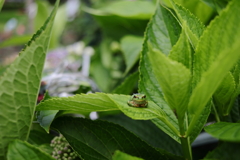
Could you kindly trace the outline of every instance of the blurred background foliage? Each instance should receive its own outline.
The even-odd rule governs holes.
[[[60,48],[71,46],[79,42],[83,42],[84,47],[89,46],[94,49],[94,53],[91,57],[89,74],[85,75],[93,80],[97,87],[97,91],[101,91],[110,93],[112,92],[116,93],[116,89],[123,91],[117,87],[129,76],[136,72],[138,68],[138,62],[141,50],[141,46],[143,41],[144,32],[149,20],[154,13],[155,9],[156,0],[71,0],[61,0],[61,4],[59,8],[55,22],[51,40],[49,47],[49,52],[53,51]],[[5,68],[15,59],[18,53],[28,41],[31,37],[41,26],[47,18],[50,13],[52,6],[56,0],[6,0],[1,12],[0,21],[0,75],[4,72]],[[174,0],[178,3],[189,9],[193,14],[197,15],[200,20],[206,24],[217,14],[217,11],[211,8],[211,3],[207,0],[202,1],[196,0],[189,1],[185,0]],[[130,94],[138,91],[135,84],[124,94]],[[138,78],[131,76],[127,83],[137,84]],[[168,0],[162,0],[161,3],[170,7]],[[81,71],[82,64],[77,70]],[[58,65],[53,67],[59,68]],[[56,59],[59,54],[56,54]],[[75,56],[76,60],[79,58]]]

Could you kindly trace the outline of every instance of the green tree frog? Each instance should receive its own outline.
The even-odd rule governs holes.
[[[147,107],[148,103],[146,99],[146,95],[144,94],[136,93],[138,94],[133,94],[128,102],[127,102],[129,106],[134,107],[144,108]]]

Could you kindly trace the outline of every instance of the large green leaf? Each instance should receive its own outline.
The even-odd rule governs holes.
[[[199,39],[202,34],[204,30],[204,26],[203,25],[198,18],[194,16],[191,12],[181,6],[178,5],[173,2],[173,0],[171,0],[171,2],[176,13],[180,21],[180,23],[184,29],[194,49],[195,49],[198,43]]]
[[[157,9],[155,14],[150,21],[145,33],[145,38],[143,46],[142,53],[140,59],[140,71],[139,92],[146,94],[148,98],[158,105],[164,111],[167,116],[167,121],[171,122],[171,124],[178,128],[177,120],[175,115],[166,102],[163,95],[162,90],[153,72],[151,64],[147,54],[149,53],[148,44],[150,42],[153,48],[160,50],[164,54],[168,55],[173,45],[176,43],[180,33],[180,26],[176,20],[169,11],[164,8],[158,3]],[[172,137],[176,137],[176,135],[171,132],[164,122],[158,121],[159,127]]]
[[[240,41],[239,37],[240,35],[240,30],[234,29],[240,27],[240,18],[237,14],[240,8],[240,1],[233,0],[230,4],[211,24],[205,31],[202,37],[196,50],[194,68],[194,83],[198,85],[196,87],[193,91],[189,104],[189,112],[192,118],[189,126],[188,135],[192,132],[195,125],[201,115],[201,113],[205,108],[210,99],[228,72],[234,65],[239,59]],[[224,26],[224,32],[221,30]],[[221,32],[221,34],[218,33]]]
[[[175,138],[178,137],[179,133],[178,129],[178,125],[171,124],[168,120],[168,117],[164,111],[157,105],[153,102],[148,100],[148,104],[147,108],[140,108],[130,107],[127,103],[130,98],[131,97],[126,95],[108,94],[101,93],[97,93],[95,94],[86,94],[88,95],[83,94],[65,98],[55,98],[48,100],[45,101],[41,103],[37,106],[37,110],[66,110],[71,111],[71,110],[77,113],[88,113],[94,111],[109,111],[120,110],[125,114],[133,119],[146,120],[158,118],[164,123],[163,127],[170,129],[171,133],[170,135],[174,136]]]
[[[124,128],[118,125],[109,122],[99,121],[92,121],[87,119],[67,117],[62,117],[57,119],[53,122],[52,127],[56,129],[66,138],[69,143],[78,154],[84,159],[92,160],[99,159],[105,160],[112,159],[112,156],[115,151],[119,150],[125,153],[145,159],[151,160],[160,159],[176,159],[173,157],[169,157],[162,152],[157,151],[157,150],[146,143],[132,133],[128,131]]]
[[[76,111],[79,113],[83,112],[83,113],[95,111],[106,111],[119,110],[116,105],[107,95],[108,94],[101,93],[97,93],[95,94],[81,94],[70,97],[57,98],[53,98],[45,101],[41,103],[37,106],[37,110],[71,110]]]
[[[224,122],[220,122],[204,127],[205,131],[212,135],[212,136],[221,140],[228,141],[236,142],[240,142],[240,133],[239,135],[240,129],[240,123],[232,123]]]
[[[148,56],[151,63],[152,68],[156,78],[158,82],[162,88],[166,101],[173,111],[177,111],[176,112],[178,118],[183,120],[186,112],[187,110],[187,106],[189,98],[191,79],[191,75],[190,70],[180,63],[172,60],[167,57],[158,50],[152,49],[150,45],[149,48]]]
[[[240,149],[240,143],[234,143],[224,142],[215,149],[207,154],[207,156],[203,159],[206,160],[218,160],[216,159],[223,160],[238,160],[240,156],[239,147]]]
[[[104,117],[101,119],[105,120],[118,124],[137,135],[140,138],[152,146],[156,148],[159,148],[165,150],[170,153],[177,155],[182,155],[182,149],[180,144],[174,140],[172,138],[162,131],[155,125],[150,121],[148,120],[134,120],[122,114],[118,114],[120,115],[113,115]]]
[[[54,158],[50,156],[50,155],[46,153],[34,146],[29,144],[29,143],[18,140],[16,140],[9,144],[9,146],[7,155],[7,159],[10,160],[44,160],[54,160]]]
[[[138,61],[141,50],[142,45],[143,41],[143,38],[141,37],[133,36],[127,35],[129,36],[124,36],[121,40],[121,48],[123,52],[125,61],[127,67],[125,73],[128,73],[130,69],[134,66],[134,64]]]
[[[116,152],[115,150],[114,156],[113,154],[112,160],[127,160],[125,159],[130,160],[144,160],[141,158],[135,157],[122,152],[117,150]]]
[[[32,39],[27,45],[18,58],[8,68],[3,75],[0,80],[0,131],[0,142],[1,140],[0,149],[0,159],[5,159],[6,148],[11,141],[15,139],[27,140],[30,131],[30,127],[33,119],[40,83],[43,66],[51,32],[53,21],[56,13],[58,2],[51,15],[42,28],[34,35]]]

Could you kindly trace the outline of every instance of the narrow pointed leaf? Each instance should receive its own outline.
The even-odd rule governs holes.
[[[194,49],[197,45],[200,37],[202,34],[204,30],[204,27],[200,20],[188,10],[183,7],[179,5],[175,4],[173,0],[171,0],[172,5],[179,19],[182,26],[186,32],[187,35]]]
[[[177,128],[178,126],[176,117],[173,112],[167,104],[165,100],[160,86],[157,81],[153,72],[151,64],[147,54],[149,50],[148,47],[148,43],[150,42],[153,48],[160,50],[164,54],[168,55],[174,44],[176,43],[180,33],[180,26],[176,20],[169,11],[164,8],[159,4],[157,4],[156,12],[149,23],[145,34],[145,38],[143,46],[142,53],[140,59],[140,70],[139,93],[143,93],[147,95],[148,98],[160,107],[164,111],[167,116],[167,120]],[[171,130],[162,122],[158,122],[162,125],[158,125],[162,130],[167,131]],[[176,135],[171,132],[165,132],[172,137],[176,137]]]
[[[149,51],[148,56],[150,60],[152,67],[154,73],[158,82],[162,88],[164,95],[165,98],[169,105],[173,111],[177,110],[176,111],[178,118],[183,118],[187,110],[187,106],[189,98],[190,87],[191,77],[190,70],[188,69],[182,64],[176,61],[173,61],[157,50],[150,48],[152,46],[149,46]]]
[[[181,63],[186,67],[191,70],[192,70],[192,50],[187,36],[184,30],[182,30],[182,32],[177,42],[173,47],[169,55],[169,59],[170,57],[171,59]]]
[[[34,146],[29,144],[29,143],[18,140],[16,140],[9,144],[8,152],[7,156],[8,160],[54,160],[54,158],[50,156],[50,155],[46,153]]]
[[[194,78],[197,85],[192,94],[189,104],[189,112],[191,115],[192,119],[189,127],[188,134],[192,132],[193,128],[196,124],[196,122],[204,109],[206,105],[228,72],[234,65],[238,60],[240,56],[239,52],[240,48],[240,41],[239,37],[240,35],[240,31],[235,29],[236,28],[240,27],[240,18],[237,13],[238,13],[240,6],[240,1],[233,0],[227,8],[222,12],[220,16],[216,18],[206,30],[203,35],[199,43],[195,56],[194,71],[195,71]],[[223,33],[222,31],[222,27],[225,28]],[[218,32],[222,32],[221,34]]]
[[[98,160],[100,159],[105,160],[112,159],[112,156],[117,149],[125,153],[130,154],[133,156],[139,157],[145,159],[151,160],[160,159],[176,159],[173,157],[169,157],[162,152],[157,151],[157,150],[146,143],[132,133],[120,126],[109,122],[103,121],[92,121],[88,119],[67,117],[62,117],[57,119],[53,122],[52,127],[58,130],[67,140],[73,148],[83,159],[94,160]]]
[[[221,140],[228,141],[236,142],[240,142],[240,123],[233,123],[223,122],[219,122],[221,123],[217,123],[207,126],[204,128],[206,132],[212,135],[212,136]]]
[[[57,5],[56,5],[51,15],[42,28],[35,34],[31,40],[20,54],[20,55],[8,68],[3,75],[0,80],[0,131],[0,142],[1,140],[0,149],[0,159],[5,159],[6,149],[7,145],[13,140],[16,139],[27,140],[30,130],[31,124],[33,119],[40,83],[45,57],[51,33],[51,30],[57,8]]]

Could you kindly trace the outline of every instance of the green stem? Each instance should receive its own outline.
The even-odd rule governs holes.
[[[214,104],[212,100],[211,102],[212,106],[217,123],[218,122],[220,122],[220,119],[218,113]]]
[[[167,120],[165,118],[159,117],[159,119],[167,125],[177,136],[180,136],[180,134],[177,128],[175,127]]]
[[[188,137],[181,137],[180,140],[181,138],[181,143],[183,151],[184,156],[186,160],[192,160],[192,154],[190,142],[190,138]]]
[[[186,160],[192,160],[192,152],[190,143],[190,139],[188,135],[186,138],[186,134],[185,131],[187,130],[188,126],[187,116],[185,119],[187,120],[184,120],[184,115],[183,117],[179,117],[178,122],[179,122],[180,134],[181,144],[184,156]]]

